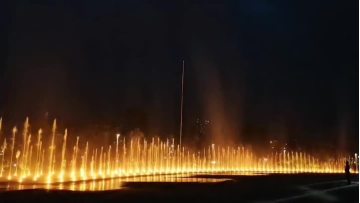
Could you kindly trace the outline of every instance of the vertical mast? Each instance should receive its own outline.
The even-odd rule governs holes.
[[[180,135],[179,141],[181,147],[182,141],[182,133],[183,117],[183,95],[184,79],[184,59],[182,62],[182,72],[181,87],[181,105],[180,120],[180,130],[179,137]]]

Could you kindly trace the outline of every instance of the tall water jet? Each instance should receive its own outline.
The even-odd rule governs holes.
[[[60,178],[62,181],[65,172],[66,162],[65,156],[66,150],[67,133],[67,129],[65,129],[65,131],[63,139],[63,143],[61,155],[60,173]]]
[[[26,175],[26,176],[30,176],[32,171],[33,165],[32,159],[33,155],[33,145],[30,145],[29,152],[29,157],[27,161],[28,163],[28,169]],[[31,133],[30,136],[31,138]]]
[[[4,168],[5,153],[7,146],[6,138],[5,138],[3,143],[1,147],[1,152],[2,156],[1,161],[0,176],[1,177],[3,176]]]
[[[2,117],[0,117],[0,140],[1,142],[2,129]]]
[[[41,127],[38,131],[37,138],[36,148],[36,152],[35,173],[34,179],[36,180],[40,175],[41,158],[42,152],[42,143],[41,139],[42,135],[42,130]]]
[[[89,143],[87,140],[84,154],[84,167],[83,171],[84,169],[84,174],[86,174],[82,177],[85,179],[87,178],[86,173],[87,175],[87,170],[88,156],[89,147]]]
[[[80,175],[82,179],[87,179],[87,162],[88,146],[89,146],[87,141],[86,144],[85,150],[82,156],[81,157]]]
[[[94,169],[94,176],[95,178],[98,174],[98,164],[97,166],[98,161],[97,156],[98,158],[98,152],[96,151],[98,151],[96,147],[94,155],[94,165],[93,163],[94,167],[93,165]]]
[[[78,150],[79,140],[79,136],[77,136],[76,143],[73,149],[73,154],[71,162],[72,163],[72,167],[71,176],[73,180],[76,180],[76,175],[77,159]]]
[[[13,160],[13,156],[15,144],[15,141],[17,129],[16,126],[15,126],[12,131],[12,139],[11,152],[10,159],[10,163],[9,167],[10,166],[9,170],[8,179],[11,179],[12,177],[12,172]]]
[[[26,147],[25,150],[25,155],[22,155],[25,157],[23,161],[24,161],[23,165],[22,168],[23,166],[22,172],[23,170],[22,174],[22,178],[23,177],[27,176],[28,173],[29,175],[30,165],[32,163],[28,162],[28,158],[32,156],[29,155],[30,151],[31,138],[31,134],[29,134],[26,139],[27,141]]]
[[[25,169],[26,165],[26,151],[27,141],[27,137],[29,125],[29,119],[27,116],[26,119],[24,123],[23,134],[23,145],[22,154],[22,158],[21,163],[22,161],[22,167]],[[26,175],[25,174],[25,170],[24,169],[22,172],[22,176]]]
[[[14,177],[15,176],[17,176],[18,167],[19,163],[18,165],[19,161],[19,158],[21,154],[21,151],[19,150],[18,149],[15,156],[15,160],[16,160],[14,165],[15,169]]]
[[[99,170],[99,176],[103,177],[104,173],[103,175],[103,148],[102,146],[100,151],[99,158],[99,168],[98,166]]]
[[[110,144],[108,149],[107,156],[107,163],[106,161],[107,165],[106,163],[107,170],[105,171],[107,171],[107,175],[110,175],[111,173],[111,146]]]
[[[53,159],[55,147],[55,143],[56,127],[56,119],[54,119],[52,129],[52,133],[51,144],[49,148],[50,153],[49,154],[49,164],[48,162],[49,166],[48,171],[49,178],[51,178],[51,176],[53,173],[53,161],[54,161]]]
[[[119,156],[118,152],[119,154],[119,149],[118,147],[120,135],[119,133],[117,134],[116,135],[116,153],[115,164],[115,168],[117,172],[119,165]]]

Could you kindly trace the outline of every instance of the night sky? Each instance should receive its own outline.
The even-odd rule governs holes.
[[[1,49],[5,52],[0,57],[0,114],[8,125],[21,124],[27,115],[34,124],[57,118],[61,126],[76,129],[107,125],[118,128],[125,133],[138,127],[148,135],[177,136],[179,129],[181,77],[182,60],[185,60],[184,135],[189,141],[193,138],[196,119],[211,120],[207,136],[221,141],[234,140],[252,143],[272,139],[295,140],[300,143],[331,147],[343,150],[358,150],[358,55],[358,1],[268,1],[264,0],[230,1],[226,3],[189,3],[193,1],[146,1],[132,0],[124,1],[103,0],[59,1],[44,1],[12,1],[1,9]]]

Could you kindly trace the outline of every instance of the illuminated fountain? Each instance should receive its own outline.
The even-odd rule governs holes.
[[[142,138],[133,138],[127,139],[119,134],[114,135],[114,146],[97,146],[88,141],[83,141],[78,135],[72,148],[68,148],[70,142],[67,129],[64,130],[63,136],[57,136],[57,125],[54,119],[50,135],[50,142],[46,148],[43,139],[43,130],[39,129],[35,140],[30,131],[29,119],[26,118],[22,131],[22,142],[17,143],[17,127],[13,128],[10,141],[4,135],[0,138],[2,142],[1,149],[0,181],[5,182],[10,181],[36,183],[56,183],[91,180],[149,175],[155,176],[161,174],[189,174],[212,173],[311,173],[343,173],[344,161],[350,157],[335,158],[324,160],[305,152],[293,151],[287,151],[272,153],[265,156],[260,156],[244,146],[222,146],[213,144],[199,151],[193,150],[175,143],[174,139],[161,140],[157,138],[146,139]],[[358,173],[357,163],[352,172]],[[0,133],[2,126],[2,122],[0,118]]]

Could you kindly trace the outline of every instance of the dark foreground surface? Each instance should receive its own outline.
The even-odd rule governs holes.
[[[0,191],[0,202],[80,202],[170,202],[264,202],[359,202],[359,195],[358,176],[352,176],[352,184],[348,185],[343,178],[343,175],[315,174],[300,174],[296,175],[277,175],[255,176],[215,175],[202,175],[201,178],[210,178],[231,179],[223,182],[203,183],[175,183],[153,182],[148,183],[144,182],[132,182],[124,183],[123,189],[109,191],[85,192],[58,190],[46,190],[40,189],[32,190],[10,191]]]

